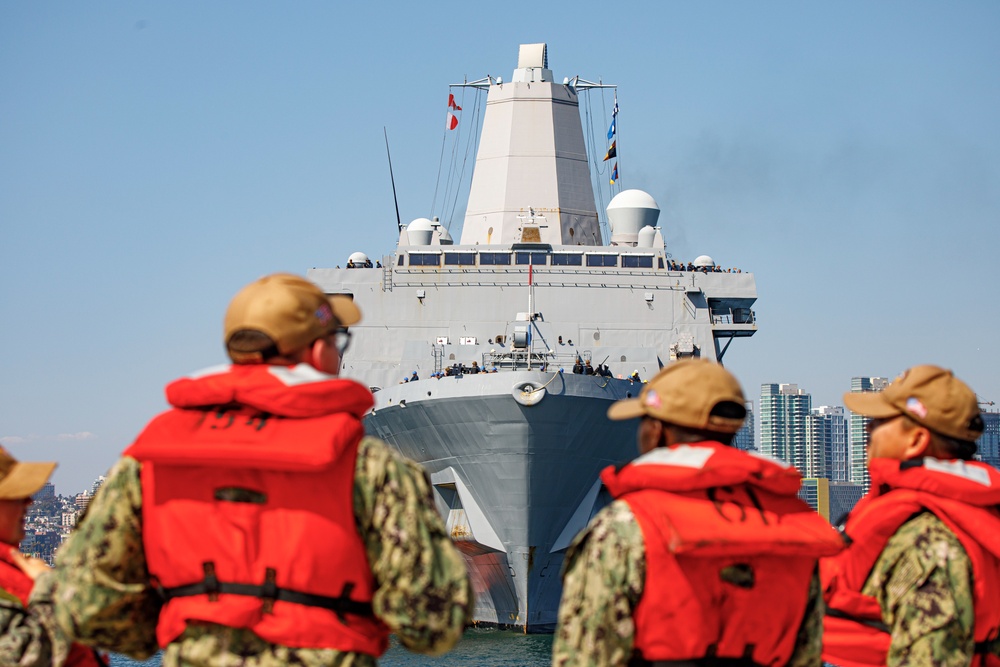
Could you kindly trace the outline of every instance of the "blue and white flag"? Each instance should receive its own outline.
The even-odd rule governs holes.
[[[616,118],[614,115],[607,134],[607,137],[609,141],[613,138],[616,132]]]

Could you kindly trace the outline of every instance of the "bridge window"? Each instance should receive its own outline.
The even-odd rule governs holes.
[[[441,257],[439,253],[421,253],[409,252],[410,266],[440,266]]]
[[[547,265],[547,253],[541,252],[517,252],[515,255],[515,263],[518,265],[526,265],[530,264],[535,265]]]
[[[511,261],[510,252],[480,252],[480,265],[510,265]]]
[[[587,254],[587,266],[594,267],[617,267],[618,254]]]
[[[552,258],[552,264],[555,265],[578,266],[582,266],[582,253],[553,253]]]
[[[652,268],[653,263],[653,259],[652,255],[622,255],[622,268]]]
[[[464,266],[475,265],[475,252],[444,252],[444,265],[455,265]]]

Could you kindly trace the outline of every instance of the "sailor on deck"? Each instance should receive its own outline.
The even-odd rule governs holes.
[[[472,593],[467,571],[436,510],[424,470],[365,432],[360,419],[374,402],[368,388],[337,376],[349,338],[348,326],[360,321],[361,313],[349,298],[325,295],[315,284],[292,274],[274,274],[247,285],[232,301],[225,317],[225,344],[233,365],[215,367],[175,381],[166,388],[172,408],[153,420],[124,454],[90,504],[87,515],[60,551],[52,580],[57,589],[56,619],[83,642],[143,659],[163,648],[163,667],[223,665],[374,665],[393,632],[408,649],[437,655],[455,646],[471,613]]]
[[[745,399],[737,380],[718,364],[707,360],[684,360],[669,365],[645,385],[638,398],[618,401],[607,412],[612,420],[641,418],[638,428],[639,457],[621,468],[607,467],[600,477],[616,500],[600,511],[568,548],[563,573],[564,586],[553,647],[553,666],[693,665],[819,665],[822,604],[816,567],[819,556],[836,554],[842,547],[841,539],[829,523],[796,497],[801,479],[796,469],[764,457],[752,456],[728,446],[746,418]]]

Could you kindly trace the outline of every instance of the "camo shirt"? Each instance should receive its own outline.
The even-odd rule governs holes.
[[[7,667],[55,667],[62,664],[68,654],[70,645],[64,634],[58,628],[53,617],[51,600],[35,586],[26,609],[17,597],[0,588],[0,665]],[[49,574],[40,575],[39,580]]]
[[[617,499],[597,514],[585,530],[578,535],[568,550],[563,570],[564,585],[553,646],[553,667],[606,667],[627,665],[632,656],[635,628],[633,613],[642,595],[646,571],[645,551],[642,533],[628,504]],[[810,599],[789,666],[820,666],[823,607],[818,577],[814,577],[810,589]]]
[[[354,484],[354,506],[356,521],[376,583],[372,603],[373,611],[409,650],[432,655],[446,652],[459,640],[470,615],[474,598],[464,561],[452,543],[437,512],[426,475],[419,465],[402,457],[377,438],[366,437],[359,443]],[[55,587],[55,614],[60,626],[85,643],[145,660],[159,649],[154,635],[161,601],[149,584],[142,544],[140,463],[126,456],[117,463],[90,504],[84,519],[59,551],[54,574],[46,583]],[[164,650],[162,667],[206,667],[302,665],[307,666],[375,666],[373,656],[325,649],[298,649],[267,643],[249,631],[210,624],[193,624]]]
[[[974,618],[971,562],[955,534],[936,516],[927,512],[905,523],[888,541],[862,590],[863,594],[875,597],[880,603],[883,620],[893,633],[887,663],[891,667],[909,665],[938,667],[970,664],[974,647]],[[1000,656],[1000,641],[994,641],[992,651]]]

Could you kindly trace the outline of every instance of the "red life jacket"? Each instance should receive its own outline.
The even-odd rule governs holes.
[[[237,365],[169,384],[166,395],[174,408],[154,419],[125,454],[142,462],[143,540],[149,571],[165,598],[156,630],[161,647],[178,638],[190,622],[207,622],[251,630],[266,641],[290,647],[333,649],[379,656],[387,648],[388,629],[372,615],[370,604],[375,585],[353,512],[353,482],[358,442],[364,433],[360,417],[374,404],[370,392],[359,383],[326,375],[306,366]]]
[[[643,533],[647,564],[643,595],[634,613],[636,654],[649,661],[694,660],[707,657],[742,659],[760,665],[784,665],[791,657],[808,602],[809,586],[819,557],[836,553],[844,546],[841,538],[827,522],[796,496],[802,478],[794,468],[717,443],[707,442],[653,450],[620,469],[606,468],[601,477],[613,496],[627,501]]]
[[[902,462],[893,459],[877,458],[870,461],[872,491],[860,500],[846,522],[844,530],[851,544],[843,553],[821,561],[821,573],[827,610],[824,626],[824,660],[846,667],[885,665],[890,644],[890,629],[883,624],[882,611],[876,598],[861,593],[874,565],[889,540],[902,525],[920,513],[931,511],[954,533],[971,561],[973,576],[974,637],[977,655],[972,665],[1000,665],[1000,658],[985,659],[986,643],[1000,635],[1000,470],[979,462],[925,458]]]
[[[10,556],[10,551],[17,546],[0,542],[0,588],[18,599],[26,609],[34,581],[18,567],[14,563]],[[101,657],[94,649],[78,643],[72,643],[64,667],[105,667],[107,663]]]

